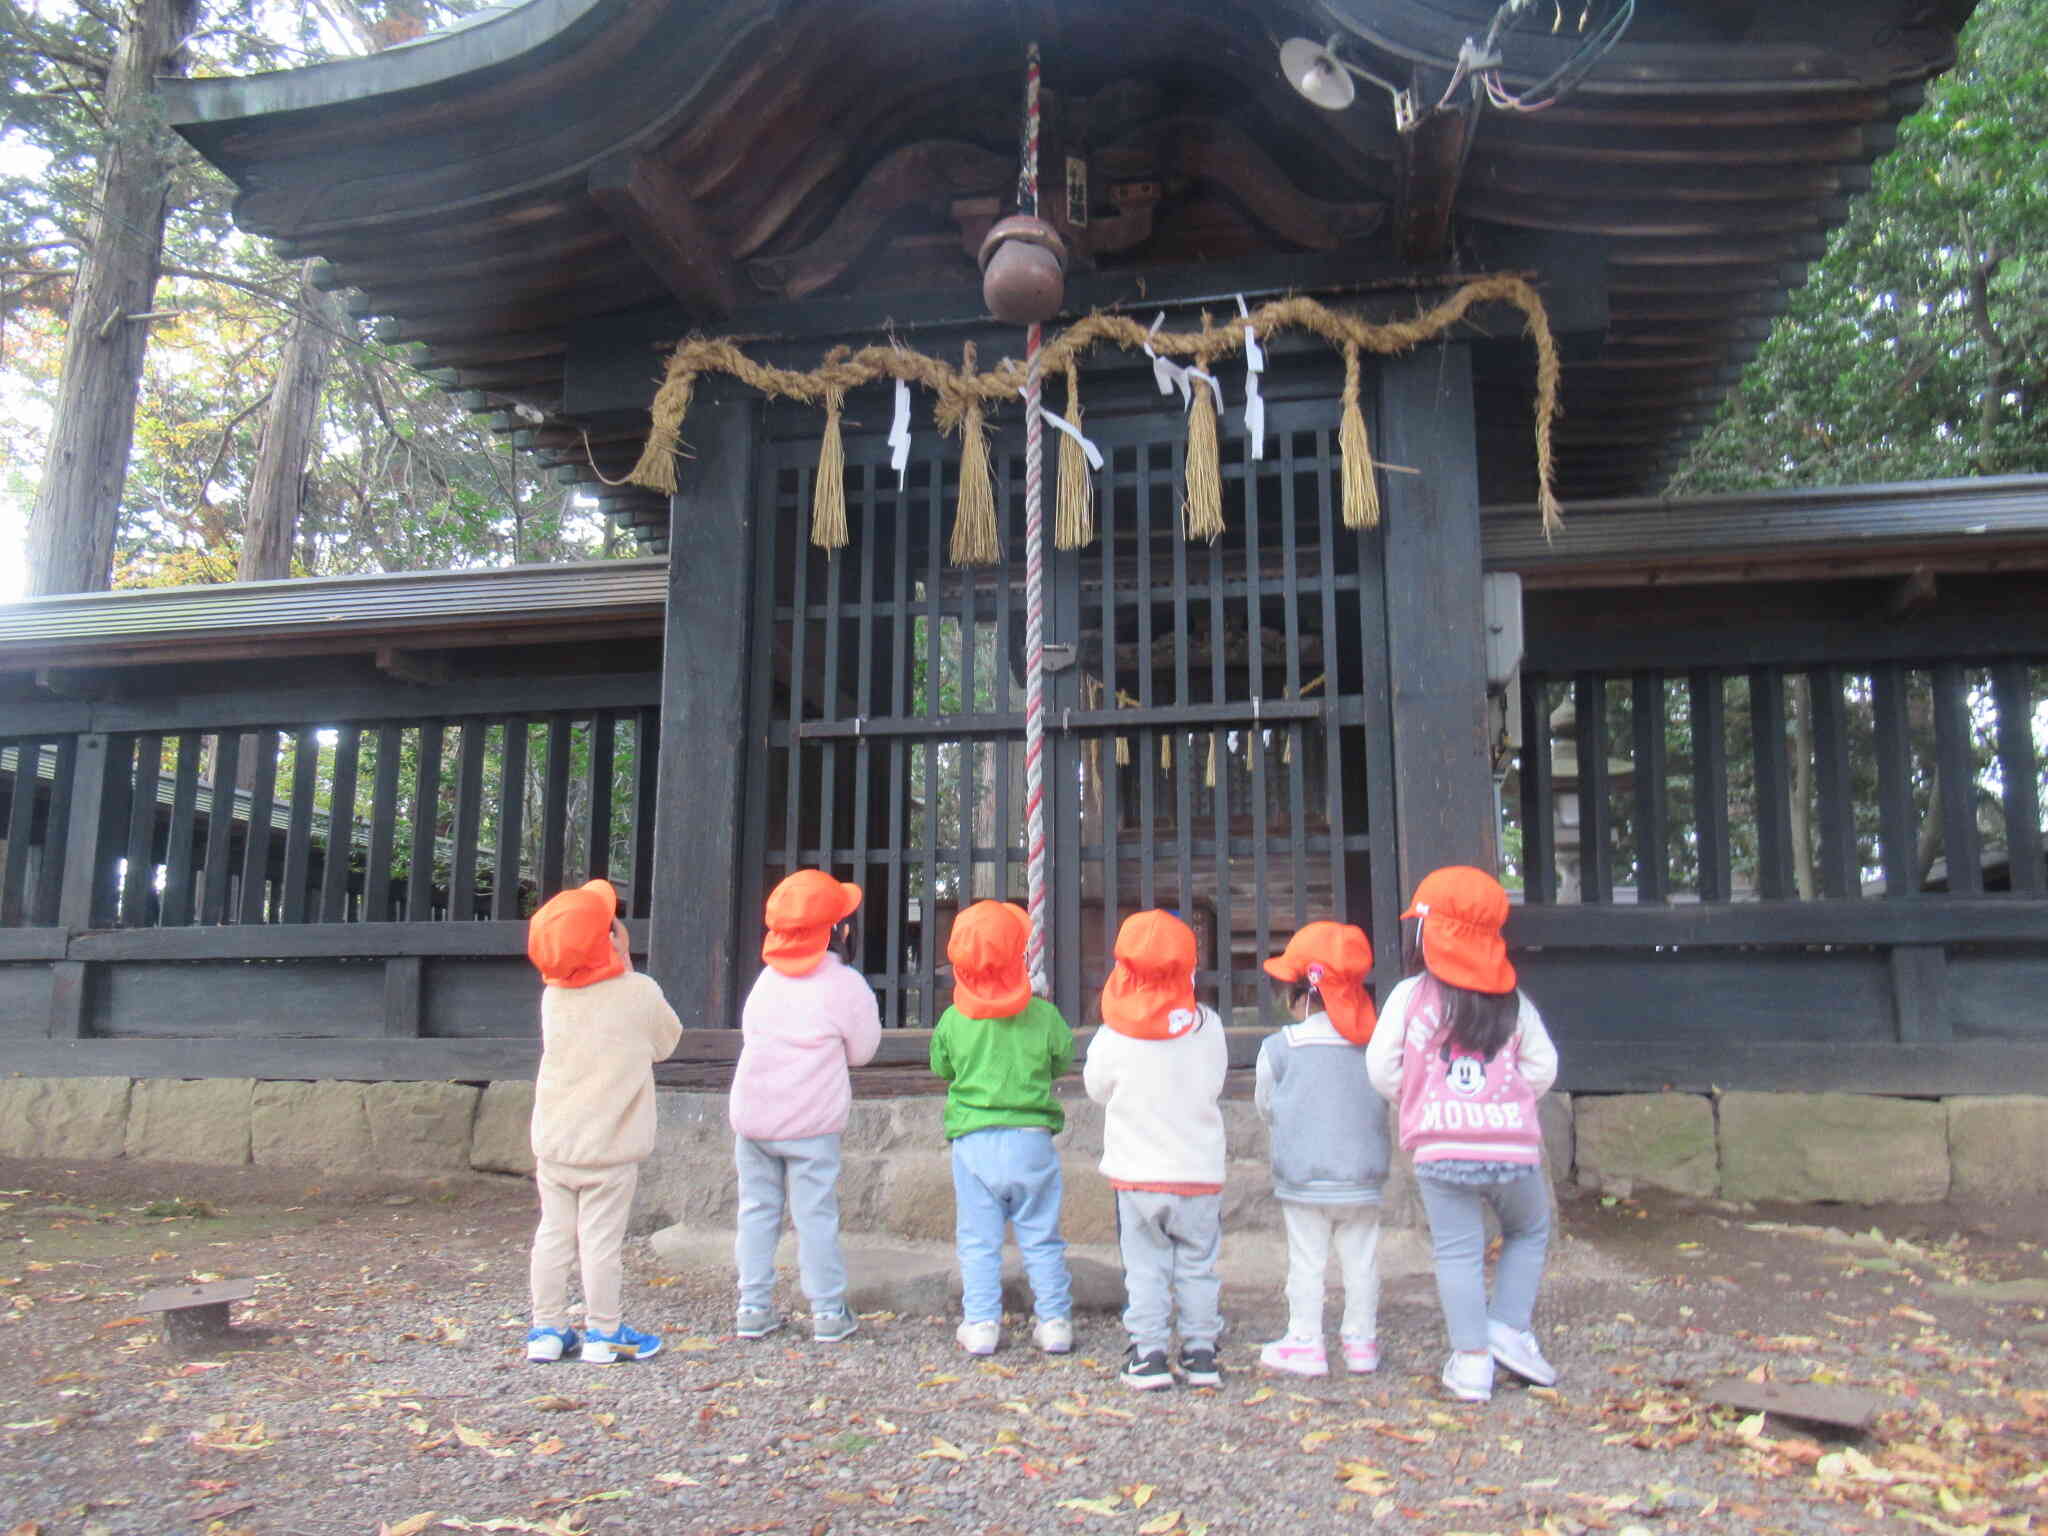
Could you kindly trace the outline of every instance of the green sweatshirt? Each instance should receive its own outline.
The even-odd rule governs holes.
[[[1045,1126],[1057,1134],[1064,1126],[1064,1110],[1052,1093],[1053,1082],[1071,1068],[1074,1048],[1071,1030],[1054,1004],[1035,996],[1020,1013],[1006,1018],[979,1020],[949,1007],[939,1019],[930,1043],[930,1064],[933,1072],[949,1084],[943,1127],[949,1141],[971,1132],[1000,1126]]]

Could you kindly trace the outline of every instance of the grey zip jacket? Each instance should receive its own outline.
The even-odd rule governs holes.
[[[1282,1201],[1329,1205],[1378,1204],[1388,1172],[1390,1149],[1388,1104],[1373,1087],[1366,1065],[1366,1047],[1345,1041],[1322,1012],[1267,1037],[1257,1058],[1255,1104],[1271,1128],[1271,1155],[1275,1195]]]

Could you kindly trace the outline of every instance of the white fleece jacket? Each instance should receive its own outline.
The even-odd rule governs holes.
[[[531,1128],[532,1149],[537,1160],[586,1167],[605,1167],[643,1160],[653,1152],[656,1126],[652,1064],[670,1056],[680,1039],[680,1024],[656,981],[632,972],[579,988],[545,987],[541,1007],[543,1053],[537,1076]]]
[[[1115,1184],[1201,1184],[1221,1187],[1225,1177],[1225,1139],[1219,1101],[1228,1066],[1228,1045],[1219,1015],[1204,1005],[1197,1028],[1175,1039],[1139,1040],[1105,1027],[1097,1029],[1088,1049],[1083,1076],[1088,1097],[1105,1105],[1102,1173]]]

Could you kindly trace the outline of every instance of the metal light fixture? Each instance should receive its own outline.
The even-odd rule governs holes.
[[[1413,93],[1343,58],[1337,51],[1340,39],[1334,36],[1322,45],[1303,37],[1289,38],[1279,45],[1281,68],[1295,91],[1317,107],[1333,112],[1347,109],[1357,97],[1353,75],[1381,88],[1392,99],[1397,129],[1405,133],[1419,117]]]
[[[1356,87],[1335,50],[1336,38],[1326,45],[1301,37],[1292,37],[1280,44],[1280,59],[1283,72],[1295,90],[1311,103],[1326,110],[1340,111],[1349,107],[1355,99]]]

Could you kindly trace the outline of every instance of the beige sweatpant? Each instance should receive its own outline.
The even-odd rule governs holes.
[[[542,1161],[535,1170],[541,1213],[531,1252],[530,1277],[534,1327],[569,1328],[568,1282],[571,1269],[579,1257],[588,1328],[614,1333],[621,1324],[622,1247],[639,1171],[638,1162],[605,1167],[586,1167]]]

